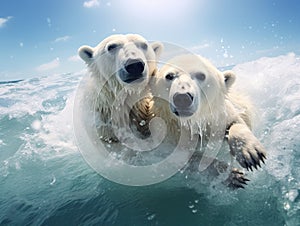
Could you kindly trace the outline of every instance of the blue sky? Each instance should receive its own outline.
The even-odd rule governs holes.
[[[292,52],[300,55],[300,2],[296,0],[225,0],[188,0],[182,1],[158,0],[40,0],[0,0],[0,80],[6,80],[35,77],[57,73],[78,72],[86,66],[77,58],[77,49],[84,44],[94,46],[107,36],[118,33],[139,33],[147,39],[174,43],[185,47],[210,59],[218,66],[223,66],[245,62],[265,56],[275,56]]]

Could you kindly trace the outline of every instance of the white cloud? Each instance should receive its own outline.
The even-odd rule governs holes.
[[[88,0],[90,1],[85,1],[83,4],[83,6],[87,8],[98,7],[100,4],[99,0]]]
[[[80,61],[80,57],[77,55],[72,55],[74,56],[70,56],[68,59],[68,61],[72,62],[76,62]]]
[[[46,71],[56,68],[60,65],[60,61],[59,58],[57,58],[53,60],[52,61],[41,65],[37,67],[36,66],[36,70],[40,72],[42,71]]]
[[[0,28],[4,26],[11,18],[12,20],[12,17],[10,16],[5,18],[0,18]]]
[[[191,48],[189,49],[192,51],[203,50],[201,49],[209,48],[211,45],[209,43],[205,43],[203,44],[199,44],[201,45],[194,46]]]
[[[70,39],[70,36],[64,36],[56,38],[54,42],[64,42]]]
[[[45,19],[47,20],[48,27],[51,27],[52,26],[51,21],[51,19],[49,18]]]

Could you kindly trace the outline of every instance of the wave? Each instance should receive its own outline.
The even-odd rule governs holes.
[[[17,83],[25,80],[21,79],[20,80],[16,80],[6,81],[0,81],[0,85],[4,84],[4,85],[8,84],[12,84]]]

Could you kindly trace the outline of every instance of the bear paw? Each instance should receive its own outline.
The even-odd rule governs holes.
[[[229,176],[224,182],[225,185],[232,189],[245,188],[245,185],[247,185],[247,182],[250,181],[249,179],[245,178],[245,177],[244,173],[239,170],[240,169],[234,168],[231,171]]]
[[[229,130],[228,141],[231,153],[234,156],[236,156],[236,159],[242,167],[252,171],[252,166],[257,170],[257,166],[261,167],[260,160],[263,164],[266,157],[266,153],[262,145],[245,124],[233,124]]]

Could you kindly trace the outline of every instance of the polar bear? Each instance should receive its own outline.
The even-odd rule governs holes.
[[[207,145],[210,139],[214,137],[220,137],[223,146],[223,141],[227,140],[230,150],[231,155],[234,156],[241,166],[252,171],[252,167],[257,168],[266,157],[266,153],[262,145],[251,131],[252,115],[252,107],[250,102],[244,97],[233,90],[232,87],[235,81],[236,77],[233,71],[229,71],[221,72],[206,59],[198,55],[188,54],[174,57],[163,66],[154,77],[151,82],[151,87],[154,98],[154,105],[158,115],[168,122],[166,124],[173,125],[174,129],[170,128],[172,134],[175,140],[178,139],[178,123],[184,125],[182,128],[188,129],[194,136],[200,135],[201,146]],[[242,187],[248,181],[238,169],[233,168],[229,177],[230,186],[235,187]]]
[[[82,106],[81,107],[86,114],[85,118],[89,118],[94,117],[98,132],[99,137],[104,141],[108,142],[119,141],[115,133],[115,129],[119,129],[128,126],[129,116],[138,118],[139,122],[143,116],[147,118],[147,110],[151,104],[151,100],[146,96],[149,96],[148,82],[150,77],[156,72],[157,68],[156,62],[164,46],[158,42],[149,43],[146,39],[139,35],[135,34],[120,35],[112,35],[106,38],[95,47],[85,46],[80,47],[78,51],[79,56],[87,65],[89,75],[85,78],[82,98]],[[143,101],[137,101],[139,96],[145,97]],[[143,132],[145,128],[138,128],[135,130]],[[135,126],[139,127],[138,122]]]

